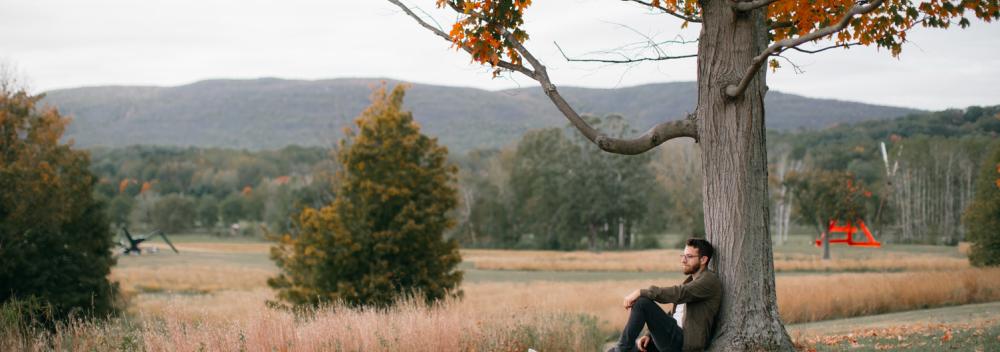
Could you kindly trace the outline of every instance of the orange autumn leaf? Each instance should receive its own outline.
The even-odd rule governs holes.
[[[953,332],[949,329],[947,330],[946,330],[944,335],[941,337],[941,341],[943,342],[947,342],[951,340],[953,338],[952,333]]]

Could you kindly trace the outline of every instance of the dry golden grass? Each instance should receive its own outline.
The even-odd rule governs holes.
[[[776,282],[779,308],[782,318],[787,323],[805,322],[846,317],[860,316],[931,307],[975,303],[1000,300],[1000,268],[981,269],[970,268],[950,271],[902,273],[874,273],[840,274],[825,276],[800,276],[778,277]]]
[[[205,242],[203,243],[194,242],[190,243],[176,244],[175,246],[179,251],[214,253],[256,253],[265,254],[269,253],[270,247],[274,244],[268,243],[225,243]]]
[[[389,311],[357,310],[331,308],[319,311],[312,319],[298,319],[289,313],[267,309],[265,302],[273,297],[273,291],[266,286],[266,279],[277,273],[275,268],[218,259],[217,253],[266,253],[266,245],[194,243],[183,245],[186,250],[210,253],[188,263],[173,263],[171,259],[145,258],[115,268],[112,276],[132,295],[133,320],[101,325],[78,324],[62,328],[55,336],[40,336],[27,340],[0,338],[0,349],[9,350],[87,350],[134,349],[160,351],[232,350],[236,349],[305,351],[324,350],[525,350],[529,347],[542,350],[594,350],[606,336],[623,327],[627,314],[621,306],[622,297],[630,291],[650,284],[673,285],[682,281],[675,258],[681,253],[675,250],[594,253],[575,252],[465,250],[462,255],[478,267],[488,262],[506,269],[542,270],[665,271],[662,279],[588,282],[557,282],[549,281],[464,283],[464,297],[432,308],[409,301]],[[853,257],[824,262],[809,253],[778,253],[775,264],[779,271],[845,271],[930,270],[934,271],[785,275],[777,277],[778,306],[785,324],[940,306],[1000,300],[1000,269],[973,269],[961,258],[928,254],[880,251],[864,258]],[[667,258],[653,263],[647,258]]]
[[[599,253],[583,251],[564,252],[560,251],[521,251],[499,250],[462,250],[463,261],[473,263],[475,268],[485,270],[524,270],[547,271],[621,271],[662,272],[679,271],[679,266],[674,258],[679,258],[681,251],[677,250],[654,250],[623,252],[605,252]]]
[[[132,299],[132,307],[138,315],[150,318],[163,317],[170,317],[192,322],[197,321],[220,323],[231,321],[248,321],[266,310],[266,301],[275,299],[274,291],[267,287],[258,287],[251,290],[230,290],[218,291],[208,294],[138,295]]]
[[[612,331],[622,328],[627,313],[620,307],[622,297],[631,290],[649,284],[642,281],[607,281],[603,282],[560,282],[484,283],[463,285],[466,298],[431,307],[408,301],[390,310],[357,310],[334,307],[320,310],[311,318],[299,319],[287,312],[266,309],[264,302],[272,297],[271,291],[263,287],[247,290],[224,290],[202,295],[140,295],[134,303],[138,310],[138,325],[121,322],[99,325],[77,324],[62,328],[53,336],[38,335],[28,339],[6,336],[0,345],[19,350],[110,350],[124,346],[151,351],[235,350],[260,351],[388,350],[433,351],[448,350],[523,351],[530,347],[548,351],[594,350]],[[953,272],[881,273],[789,276],[777,278],[779,308],[786,323],[862,315],[934,306],[1000,300],[1000,268],[988,269],[965,269]],[[662,284],[673,284],[680,280],[677,276]],[[597,323],[582,316],[597,317]]]
[[[802,275],[778,277],[776,281],[779,310],[785,323],[796,323],[951,305],[965,304],[1000,300],[1000,268],[984,269],[970,268],[952,271],[907,273],[861,273],[826,275]],[[680,283],[680,277],[656,282],[643,281],[567,282],[492,283],[465,285],[466,304],[507,306],[511,309],[555,309],[572,312],[584,312],[597,317],[602,329],[619,329],[625,325],[626,313],[620,306],[623,296],[635,289],[651,285],[674,285]]]
[[[38,332],[0,334],[0,346],[7,350],[41,351],[46,350],[120,350],[171,351],[387,351],[392,350],[415,351],[524,351],[530,348],[549,351],[575,351],[594,350],[604,339],[590,318],[548,310],[527,312],[506,309],[501,306],[476,307],[451,300],[432,307],[406,300],[390,310],[354,309],[331,307],[320,309],[303,318],[284,311],[258,309],[244,319],[234,319],[222,321],[199,320],[171,309],[157,316],[141,319],[142,325],[132,326],[120,321],[108,324],[75,323],[61,328],[53,335]]]
[[[971,247],[971,243],[969,242],[959,242],[957,247],[958,251],[961,255],[966,256],[969,254]]]
[[[786,324],[858,316],[930,307],[974,303],[1000,300],[1000,268],[986,269],[971,268],[952,271],[901,273],[858,273],[846,274],[779,276],[776,283],[779,309]],[[665,279],[652,282],[645,280],[587,282],[561,282],[539,281],[516,283],[472,283],[463,285],[464,299],[451,305],[469,311],[489,312],[496,310],[528,315],[534,312],[552,312],[583,313],[596,317],[601,330],[615,330],[624,325],[625,312],[621,307],[621,298],[632,290],[651,285],[673,285],[680,282],[681,275],[668,275]],[[190,320],[209,321],[245,320],[265,310],[265,301],[274,297],[272,291],[262,285],[250,290],[222,290],[203,295],[139,295],[134,300],[134,307],[141,315],[158,316],[167,313]]]
[[[483,270],[573,271],[680,272],[679,256],[682,252],[678,250],[655,250],[620,252],[605,252],[599,253],[579,251],[571,252],[547,251],[472,250],[462,250],[463,260],[472,263],[475,268]],[[776,254],[774,263],[776,272],[817,271],[832,272],[899,271],[954,270],[970,267],[967,259],[920,253],[881,251],[883,252],[867,252],[824,261],[818,254],[780,253]]]
[[[234,265],[186,264],[173,264],[175,265],[116,267],[112,270],[111,279],[119,282],[126,293],[145,292],[205,293],[223,290],[242,290],[266,287],[267,278],[275,275],[276,270],[259,268],[246,268]]]

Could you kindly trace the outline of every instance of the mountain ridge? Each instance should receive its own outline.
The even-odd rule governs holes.
[[[110,147],[140,144],[258,149],[274,149],[289,145],[333,145],[342,135],[342,131],[368,105],[371,91],[383,83],[390,85],[404,83],[410,86],[404,105],[428,135],[434,136],[454,151],[461,152],[474,148],[500,147],[515,140],[529,129],[566,125],[566,120],[537,86],[493,91],[474,88],[409,83],[391,79],[349,78],[314,80],[291,80],[276,78],[216,79],[169,87],[117,85],[60,89],[47,92],[41,103],[57,107],[63,114],[74,118],[65,135],[81,147],[105,146]],[[612,114],[624,116],[635,130],[643,131],[660,121],[682,118],[695,108],[696,94],[695,82],[669,82],[608,89],[596,88],[562,87],[560,92],[580,113],[601,116]],[[844,123],[885,119],[917,113],[921,110],[827,99],[815,99],[770,90],[765,99],[768,128],[779,130],[816,129]]]

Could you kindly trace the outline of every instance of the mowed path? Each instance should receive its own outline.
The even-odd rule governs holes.
[[[900,312],[852,318],[831,320],[790,325],[786,327],[791,335],[843,335],[857,330],[887,328],[909,325],[943,324],[966,323],[973,324],[992,320],[996,321],[1000,316],[1000,302],[988,302],[990,303],[974,304]]]

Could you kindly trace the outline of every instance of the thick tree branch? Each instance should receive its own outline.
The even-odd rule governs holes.
[[[623,53],[623,59],[577,59],[568,57],[560,46],[556,43],[554,43],[558,50],[565,60],[572,62],[586,62],[617,63],[634,63],[646,61],[662,61],[674,59],[697,57],[697,54],[674,56],[663,55],[655,57],[627,58]]]
[[[768,28],[771,30],[783,28],[787,28],[792,27],[796,24],[795,23],[790,21],[785,21],[783,22],[775,22],[770,24]]]
[[[684,14],[679,13],[675,11],[659,5],[654,6],[651,2],[648,2],[640,0],[622,0],[620,1],[633,2],[638,3],[652,8],[660,10],[667,14],[686,21],[689,22],[701,23],[702,19],[698,17],[689,16]]]
[[[519,42],[512,40],[512,35],[508,33],[508,39],[513,43],[514,47],[535,69],[536,74],[533,78],[541,84],[544,92],[569,121],[576,128],[589,140],[598,145],[602,150],[613,153],[629,155],[639,154],[649,150],[670,139],[681,137],[691,137],[697,140],[697,127],[694,114],[689,114],[687,118],[677,121],[665,122],[658,124],[635,139],[624,139],[612,138],[592,128],[570,105],[559,93],[555,85],[551,83],[544,66]]]
[[[633,155],[647,151],[670,139],[681,137],[691,137],[697,139],[697,126],[694,113],[681,120],[665,122],[658,124],[635,139],[621,139],[609,137],[587,124],[560,94],[549,78],[545,66],[515,38],[508,31],[505,35],[516,51],[528,62],[532,69],[523,66],[501,61],[500,67],[520,72],[540,83],[545,93],[556,106],[559,111],[589,140],[605,151],[618,154]],[[387,0],[399,7],[408,15],[424,27],[446,40],[452,42],[450,36],[426,22],[398,0]]]
[[[726,89],[726,94],[730,97],[736,97],[743,94],[753,77],[758,73],[760,68],[769,57],[778,54],[789,48],[793,48],[806,42],[813,41],[833,34],[843,30],[854,16],[871,12],[881,6],[884,0],[876,0],[869,2],[862,0],[862,2],[854,6],[834,25],[825,27],[796,38],[788,38],[774,43],[753,59],[750,66],[744,74],[738,85],[729,85]]]
[[[767,6],[779,0],[760,0],[744,1],[740,1],[730,0],[729,3],[734,10],[744,12]]]

